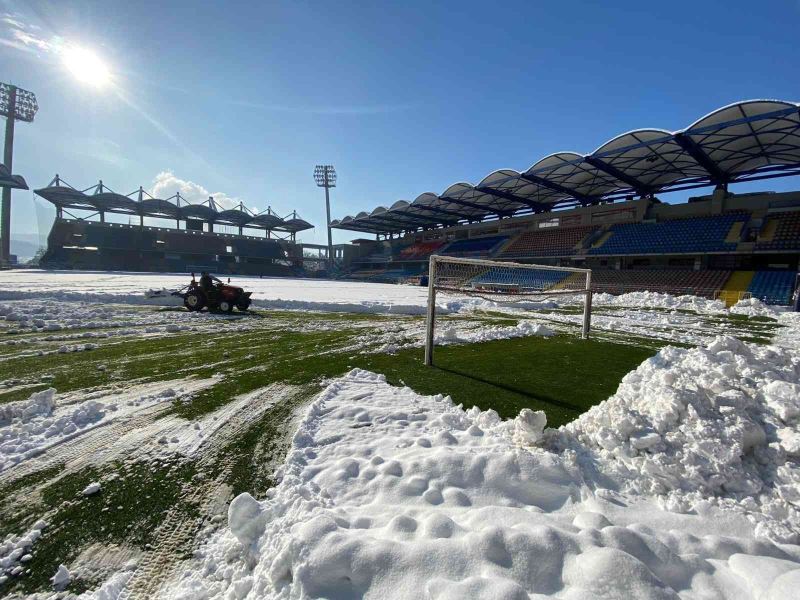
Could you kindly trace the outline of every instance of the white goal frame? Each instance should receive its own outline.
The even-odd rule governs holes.
[[[436,314],[436,298],[437,290],[447,291],[469,295],[488,295],[499,296],[508,295],[529,297],[536,296],[584,295],[582,338],[588,340],[591,324],[591,310],[592,300],[591,279],[592,273],[591,269],[532,264],[432,255],[429,260],[427,315],[424,365],[433,366],[434,337]],[[437,274],[443,263],[470,265],[481,268],[523,269],[568,272],[585,274],[585,286],[572,289],[527,289],[507,283],[492,283],[489,291],[483,291],[479,288],[470,289],[463,287],[449,288],[445,285],[440,285],[437,279]]]

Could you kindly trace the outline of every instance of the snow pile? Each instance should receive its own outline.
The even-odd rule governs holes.
[[[736,314],[745,315],[749,317],[759,316],[775,318],[786,308],[767,305],[757,298],[741,299],[729,309],[729,313]]]
[[[101,484],[98,482],[93,482],[88,484],[81,493],[83,496],[87,496],[95,494],[101,490]]]
[[[726,304],[719,300],[710,300],[705,298],[689,295],[675,296],[671,294],[656,292],[644,291],[640,292],[631,292],[619,295],[604,293],[597,293],[593,295],[593,305],[609,305],[642,308],[659,308],[687,310],[703,313],[711,313],[726,312]]]
[[[71,574],[65,565],[60,564],[55,574],[51,579],[54,589],[58,591],[64,590],[69,584],[72,578]]]
[[[47,447],[75,436],[101,421],[108,410],[116,409],[94,400],[89,400],[56,412],[53,397],[55,390],[49,389],[34,393],[28,400],[15,403],[26,407],[21,414],[12,419],[0,421],[0,472],[26,459],[39,454]]]
[[[284,466],[277,472],[280,482],[262,503],[243,493],[230,504],[228,528],[214,535],[164,596],[183,599],[262,598],[500,598],[518,600],[536,597],[601,598],[751,597],[757,589],[763,598],[779,598],[800,583],[800,547],[756,539],[754,525],[741,513],[707,502],[689,514],[666,511],[644,495],[620,493],[628,476],[605,463],[623,462],[616,456],[602,457],[594,445],[585,449],[565,431],[544,430],[544,415],[528,411],[511,421],[502,421],[494,411],[464,410],[441,396],[423,397],[406,388],[390,387],[381,375],[355,370],[330,385],[309,408],[298,429]],[[635,432],[643,452],[669,442],[678,423],[660,429],[664,442],[647,440],[648,432]],[[761,444],[757,435],[746,436],[732,425],[731,440],[741,439],[752,453]],[[554,453],[545,445],[562,437],[575,447]],[[688,392],[676,394],[676,414],[680,402],[692,407]],[[789,367],[784,363],[769,380],[781,382]],[[740,367],[756,380],[757,369],[742,359]],[[769,403],[786,400],[785,390],[776,390]],[[733,350],[705,349],[711,357]],[[660,471],[653,472],[652,486],[663,479]],[[631,470],[644,490],[644,476]],[[672,364],[669,354],[660,360]]]
[[[719,337],[705,348],[683,349],[667,347],[625,377],[615,395],[565,427],[555,445],[575,450],[582,464],[621,484],[621,490],[639,495],[661,495],[670,510],[688,511],[709,503],[747,513],[759,532],[784,542],[800,543],[800,468],[797,463],[800,453],[800,355],[787,349],[767,346],[748,345],[729,337]]]
[[[115,573],[108,579],[96,590],[85,592],[76,598],[78,600],[120,600],[127,584],[133,574],[132,570],[127,569],[122,571]]]
[[[442,333],[435,336],[435,343],[443,345],[457,343],[475,343],[503,339],[532,336],[539,336],[548,337],[554,335],[554,331],[545,325],[531,321],[520,321],[516,326],[502,327],[492,327],[482,326],[472,330],[465,330],[457,325],[453,325],[443,328]]]
[[[20,563],[25,563],[25,557],[30,557],[29,552],[34,543],[41,537],[42,531],[46,526],[45,521],[39,520],[34,524],[30,530],[21,536],[11,535],[7,536],[0,544],[0,586],[4,583],[11,577],[16,576],[23,572],[24,568]]]
[[[15,419],[20,423],[25,423],[39,416],[46,416],[51,415],[55,407],[55,389],[50,388],[34,393],[26,400],[0,404],[0,427],[10,425]]]

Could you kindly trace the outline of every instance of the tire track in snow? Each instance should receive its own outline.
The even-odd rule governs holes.
[[[64,464],[63,470],[59,477],[74,472],[85,465],[109,461],[112,455],[122,450],[121,446],[116,446],[124,436],[132,431],[147,427],[157,420],[160,414],[171,407],[169,402],[144,408],[130,417],[113,420],[97,425],[89,431],[68,440],[46,450],[41,456],[27,460],[7,469],[0,474],[0,487],[14,482],[28,475]]]
[[[181,505],[191,504],[198,507],[198,515],[192,516],[174,508],[168,511],[163,522],[156,531],[154,549],[146,553],[118,600],[148,599],[158,597],[162,585],[168,580],[183,560],[179,553],[181,549],[192,542],[203,525],[210,524],[215,516],[222,515],[230,495],[230,489],[224,481],[238,458],[237,454],[224,453],[225,447],[252,426],[253,422],[271,407],[302,392],[302,387],[280,384],[275,384],[245,395],[224,407],[217,413],[233,413],[204,443],[199,449],[198,472],[213,467],[219,471],[217,477],[205,483],[192,485],[191,492],[180,499]]]

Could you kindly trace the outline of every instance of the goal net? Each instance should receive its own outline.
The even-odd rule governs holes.
[[[516,303],[526,300],[542,301],[551,298],[580,295],[584,296],[582,338],[588,338],[591,315],[591,270],[585,269],[462,258],[434,255],[430,257],[428,279],[428,296],[425,365],[433,365],[433,356],[437,293],[458,296],[474,296],[500,303]]]

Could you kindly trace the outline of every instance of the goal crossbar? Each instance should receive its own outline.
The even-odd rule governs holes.
[[[436,314],[436,292],[442,292],[474,296],[501,302],[512,302],[538,296],[584,295],[582,338],[588,338],[591,319],[591,269],[565,267],[432,255],[429,262],[427,319],[425,353],[425,365],[432,365]]]

